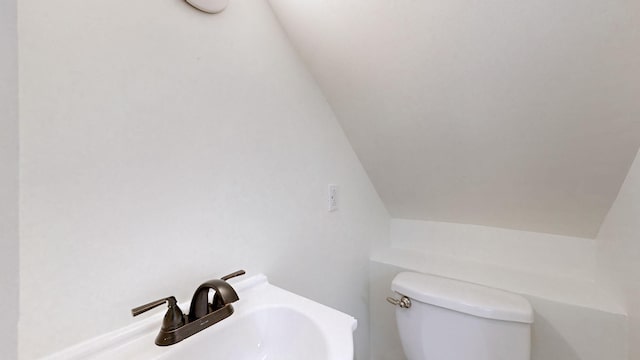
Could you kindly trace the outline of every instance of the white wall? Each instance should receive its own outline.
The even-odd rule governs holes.
[[[640,304],[640,156],[637,156],[619,193],[617,198],[600,230],[597,238],[599,246],[600,263],[601,267],[606,273],[605,279],[616,287],[625,302],[629,316],[629,359],[640,359]]]
[[[639,100],[640,88],[640,2],[636,0],[544,0],[528,1],[494,0],[490,2],[469,0],[269,0],[292,40],[320,84],[364,166],[393,217],[473,224],[594,238],[613,201],[640,144]]]
[[[596,240],[471,225],[395,219],[391,221],[391,248],[376,251],[370,265],[370,310],[372,327],[371,334],[373,359],[396,360],[403,357],[394,324],[393,309],[384,300],[390,293],[390,282],[397,272],[407,270],[433,274],[502,289],[523,295],[532,303],[535,313],[533,328],[532,360],[626,360],[627,338],[627,316],[624,308],[608,290],[597,283]]]
[[[16,27],[17,17],[15,0],[0,0],[0,177],[0,308],[2,312],[0,327],[0,348],[4,357],[11,359],[16,357],[17,345],[18,293],[18,164],[18,110],[17,95],[18,89],[17,74],[17,36]]]
[[[388,242],[388,215],[317,86],[293,50],[265,1],[235,1],[220,16],[201,14],[180,1],[149,2],[125,0],[99,2],[34,0],[20,3],[21,147],[21,281],[20,358],[28,360],[135,321],[130,314],[130,308],[170,294],[187,301],[200,282],[241,268],[266,274],[276,284],[351,314],[360,320],[355,340],[358,359],[368,359],[367,280],[369,249]],[[340,185],[340,211],[327,213],[326,195],[328,182]]]
[[[392,248],[378,253],[374,258],[385,262],[403,261],[425,272],[430,272],[509,290],[555,301],[608,312],[622,314],[624,310],[617,298],[609,293],[609,289],[597,283],[597,248],[595,239],[578,238],[473,225],[393,219],[391,223],[391,240]]]
[[[577,278],[594,278],[596,271],[596,242],[592,239],[514,230],[484,226],[438,222],[393,219],[391,223],[391,243],[394,248],[413,249],[426,253],[452,258],[502,266],[516,270],[547,275]]]

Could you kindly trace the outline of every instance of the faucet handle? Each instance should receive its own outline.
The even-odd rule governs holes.
[[[184,316],[181,310],[177,304],[176,297],[170,296],[135,308],[131,310],[133,316],[139,315],[163,304],[166,302],[168,303],[168,308],[165,314],[163,321],[162,329],[166,331],[172,331],[184,325],[185,323]]]
[[[131,310],[133,316],[136,316],[159,306],[165,303],[166,302],[168,302],[169,306],[176,306],[177,301],[176,301],[175,297],[171,296],[166,298],[160,299],[144,305],[142,305]]]
[[[239,270],[237,271],[222,277],[221,276],[221,280],[227,281],[228,280],[234,277],[241,276],[239,275],[243,275],[246,273],[245,270]]]

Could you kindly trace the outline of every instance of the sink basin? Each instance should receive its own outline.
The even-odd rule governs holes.
[[[44,359],[146,359],[168,360],[203,359],[232,360],[353,360],[353,332],[357,325],[356,320],[350,316],[270,284],[264,275],[257,275],[236,282],[230,281],[238,293],[241,300],[234,303],[235,313],[228,318],[172,346],[162,347],[154,345],[154,339],[160,326],[164,311],[127,327],[80,344]],[[188,308],[188,304],[180,304],[182,309]]]
[[[165,359],[194,359],[201,358],[203,353],[215,354],[217,358],[242,360],[265,359],[294,360],[306,359],[311,360],[328,360],[327,342],[320,328],[307,316],[290,308],[277,306],[259,309],[251,313],[242,316],[229,323],[214,330],[218,332],[215,344],[204,337],[197,338],[190,346],[183,347],[161,358]]]

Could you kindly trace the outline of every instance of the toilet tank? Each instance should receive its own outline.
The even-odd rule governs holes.
[[[533,321],[533,310],[528,301],[521,296],[503,291],[465,282],[435,276],[403,271],[395,277],[392,283],[392,289],[399,297],[406,296],[411,300],[411,306],[407,308],[396,307],[396,316],[398,328],[405,354],[409,360],[530,360],[531,338],[531,325]]]

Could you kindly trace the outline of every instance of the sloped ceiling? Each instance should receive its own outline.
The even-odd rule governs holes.
[[[640,144],[640,2],[636,0],[540,0],[534,1],[488,0],[269,0],[276,14],[326,95],[370,177],[393,217],[466,223],[587,237],[595,236],[624,179]]]

